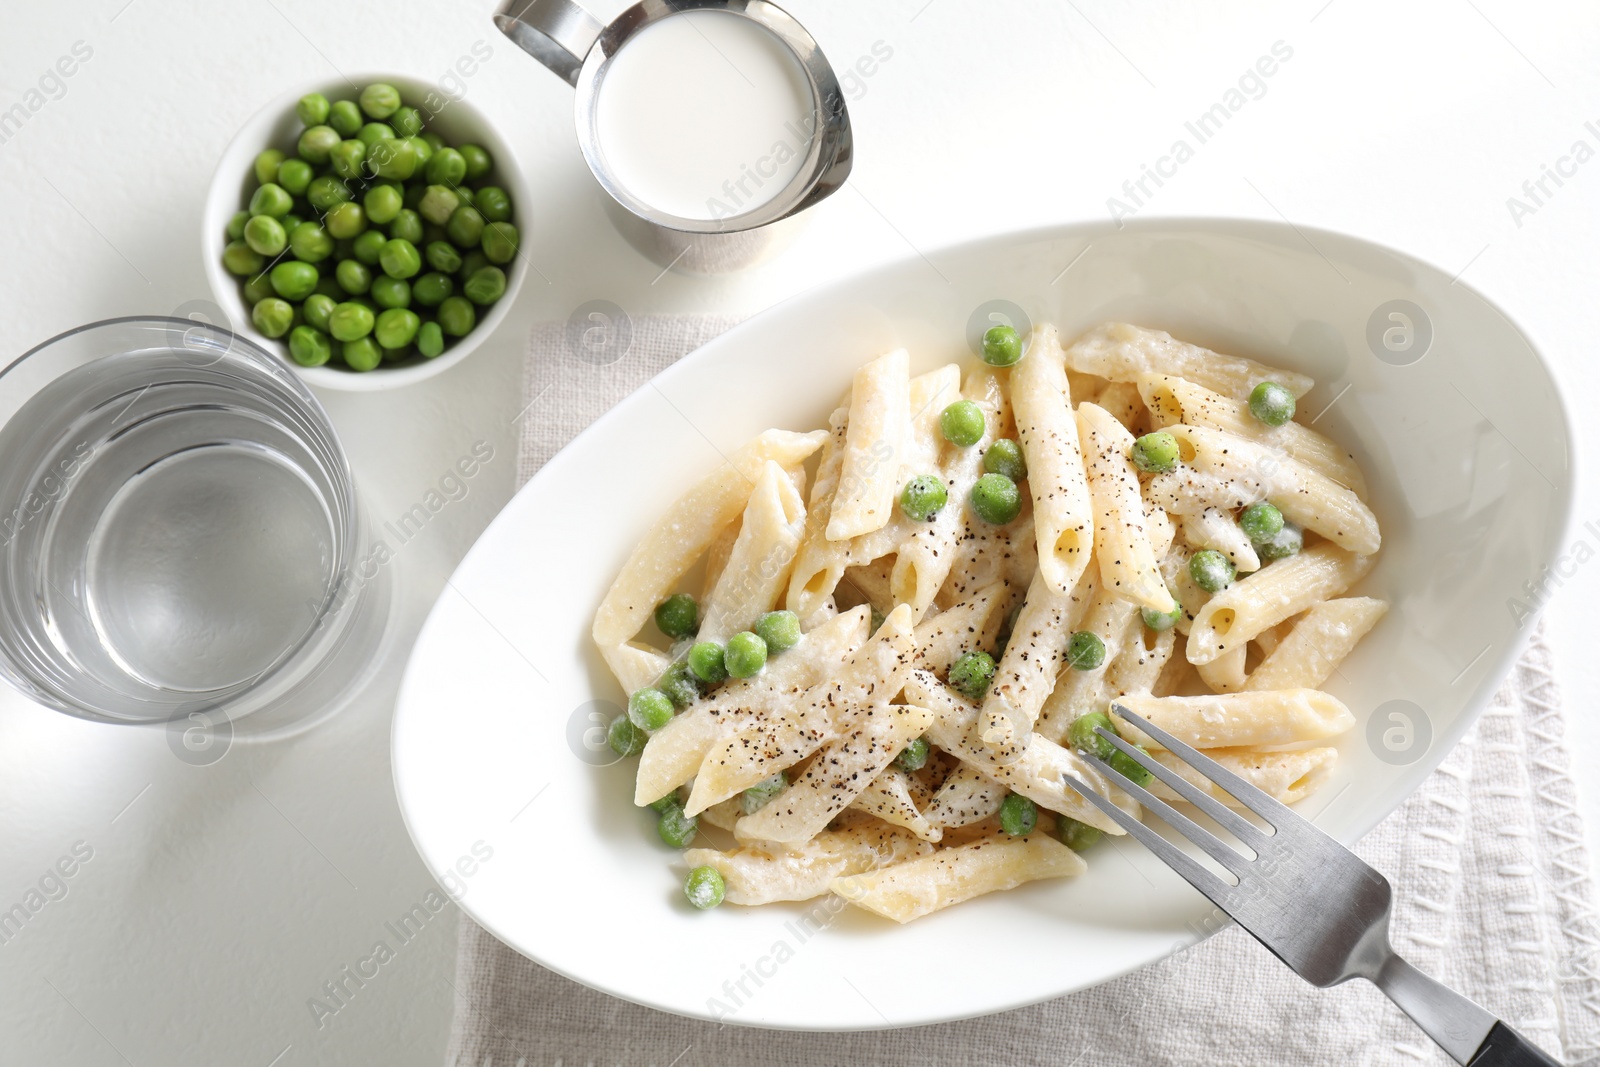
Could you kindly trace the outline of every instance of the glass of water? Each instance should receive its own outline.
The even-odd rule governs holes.
[[[362,551],[367,532],[348,461],[323,408],[288,366],[242,337],[190,319],[124,318],[89,325],[53,338],[0,370],[0,674],[33,699],[69,714],[110,723],[227,723],[231,732],[269,736],[292,732],[337,711],[374,669],[393,600],[387,568]]]

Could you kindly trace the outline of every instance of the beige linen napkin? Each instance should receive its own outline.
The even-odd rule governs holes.
[[[1360,982],[1321,992],[1305,984],[1235,926],[1175,956],[1098,987],[1024,1009],[970,1021],[886,1032],[813,1034],[757,1030],[684,1019],[611,998],[542,969],[463,917],[457,968],[455,1019],[446,1063],[453,1067],[565,1067],[621,1064],[660,1067],[789,1067],[793,1065],[1130,1065],[1413,1065],[1451,1062],[1373,988]],[[1420,789],[1356,848],[1395,885],[1393,943],[1415,964],[1481,1003],[1569,1065],[1600,1064],[1600,941],[1585,842],[1548,645],[1537,635],[1476,726]],[[674,360],[731,325],[729,320],[672,317],[626,321],[605,308],[533,330],[524,397],[539,417],[524,419],[520,475],[527,479],[579,429]]]

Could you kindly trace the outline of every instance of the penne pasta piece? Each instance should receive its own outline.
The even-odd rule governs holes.
[[[1182,466],[1154,477],[1146,488],[1151,500],[1169,510],[1188,515],[1212,506],[1231,511],[1262,500],[1270,501],[1290,520],[1358,554],[1371,555],[1381,547],[1381,536],[1375,516],[1353,491],[1318,472],[1263,445],[1210,428],[1179,425],[1167,429],[1177,440]]]
[[[1294,804],[1318,788],[1330,775],[1338,757],[1337,748],[1322,747],[1284,752],[1242,748],[1210,750],[1205,754],[1283,804]],[[1160,763],[1176,772],[1187,781],[1228,806],[1242,809],[1243,805],[1230,794],[1173,754],[1157,748],[1150,754]],[[1155,794],[1170,801],[1180,799],[1175,792],[1158,779],[1149,786]]]
[[[905,684],[906,698],[932,710],[936,720],[927,732],[928,739],[944,751],[977,769],[998,784],[1032,799],[1040,806],[1072,817],[1116,836],[1124,831],[1066,783],[1064,775],[1070,774],[1131,812],[1137,808],[1124,791],[1115,788],[1092,766],[1075,753],[1034,733],[1029,739],[1021,757],[1007,765],[996,762],[988,748],[968,741],[971,725],[978,720],[978,710],[925,670],[913,670]]]
[[[770,430],[735,451],[726,462],[677,501],[660,517],[629,557],[601,603],[592,627],[592,637],[609,664],[642,628],[658,604],[727,526],[740,515],[767,460],[786,466],[802,461],[820,446],[826,435]]]
[[[1146,374],[1138,379],[1138,388],[1155,426],[1167,426],[1178,423],[1207,427],[1240,436],[1274,448],[1350,489],[1363,500],[1367,497],[1365,478],[1352,456],[1330,439],[1304,425],[1291,421],[1279,427],[1271,427],[1252,416],[1245,400],[1224,396],[1183,378],[1160,374]]]
[[[908,829],[921,839],[933,842],[940,841],[943,829],[930,823],[919,809],[912,794],[912,778],[900,768],[891,766],[879,774],[851,804],[852,809],[868,813],[888,823]]]
[[[890,573],[894,562],[893,555],[883,557],[869,564],[847,568],[840,584],[839,597],[859,598],[876,610],[885,614],[894,607],[894,599],[890,587]]]
[[[1088,867],[1080,856],[1046,833],[1038,831],[1015,839],[1002,834],[984,838],[955,848],[945,849],[871,872],[834,879],[830,887],[834,893],[850,903],[903,923],[986,893],[1010,889],[1031,880],[1079,875]]]
[[[1235,644],[1230,650],[1218,658],[1196,666],[1199,677],[1213,692],[1222,693],[1234,692],[1245,688],[1248,642]]]
[[[799,643],[774,658],[762,673],[751,679],[731,681],[711,699],[688,708],[651,735],[641,755],[636,777],[635,805],[648,805],[689,780],[722,734],[753,719],[774,718],[782,714],[802,692],[839,672],[868,637],[869,611],[864,607],[835,617],[803,635]]]
[[[1076,629],[1093,633],[1100,637],[1106,649],[1105,660],[1093,669],[1076,669],[1070,666],[1062,669],[1035,725],[1036,731],[1049,740],[1061,745],[1073,720],[1091,711],[1103,711],[1113,693],[1110,687],[1111,672],[1129,642],[1139,643],[1144,630],[1139,608],[1112,591],[1101,588]]]
[[[927,821],[932,825],[947,829],[967,826],[989,818],[997,813],[1009,791],[982,773],[974,766],[963,764],[953,770],[935,794],[926,814]]]
[[[896,480],[909,440],[910,400],[909,354],[900,348],[865,365],[855,374],[838,485],[825,533],[829,541],[844,541],[882,528],[892,516],[899,487]]]
[[[1231,398],[1245,399],[1255,386],[1268,380],[1282,385],[1300,398],[1316,384],[1311,377],[1244,358],[1224,355],[1172,338],[1169,334],[1124,323],[1109,322],[1096,327],[1075,341],[1066,351],[1066,364],[1071,370],[1099,375],[1113,382],[1138,382],[1143,375],[1155,374],[1179,377]]]
[[[848,423],[848,408],[842,406],[829,417],[830,430],[822,448],[799,546],[784,605],[804,620],[821,611],[842,578],[847,566],[845,548],[826,539],[826,531],[840,478],[845,448],[845,434]]]
[[[630,641],[614,647],[604,657],[622,689],[628,694],[640,688],[652,684],[670,664],[668,657],[658,650],[637,642]]]
[[[1333,696],[1314,689],[1292,689],[1195,696],[1154,696],[1128,693],[1117,702],[1185,743],[1199,749],[1283,746],[1329,739],[1353,727],[1354,719],[1347,707]],[[1153,747],[1160,747],[1131,724],[1118,718],[1118,730]]]
[[[1287,558],[1279,560],[1238,581],[1212,597],[1195,613],[1185,651],[1190,662],[1198,665],[1216,659],[1235,645],[1244,645],[1262,631],[1329,598],[1339,596],[1364,576],[1372,566],[1372,556],[1353,555],[1333,544],[1320,544]]]
[[[948,607],[969,598],[978,590],[997,581],[1004,581],[1018,589],[1027,589],[1036,571],[1036,547],[1030,500],[1024,495],[1020,517],[1003,527],[990,524],[968,511],[955,546],[955,556],[950,573],[935,602],[939,606]]]
[[[1146,528],[1145,511],[1137,471],[1129,457],[1136,438],[1104,409],[1092,404],[1081,404],[1077,412],[1094,523],[1094,552],[1099,564],[1101,585],[1140,605],[1162,613],[1171,612],[1175,602],[1158,569],[1158,559]]]
[[[960,655],[968,650],[993,648],[1001,624],[1016,599],[1014,591],[1001,580],[984,587],[971,598],[923,621],[915,630],[916,655],[919,665],[944,673]]]
[[[755,847],[743,847],[727,853],[707,848],[688,849],[682,857],[690,867],[712,866],[723,876],[727,903],[750,906],[775,902],[806,900],[826,894],[835,879],[864,872],[931,853],[934,847],[901,828],[866,820],[859,824],[836,830],[825,830],[797,850],[771,853]]]
[[[1106,675],[1106,687],[1113,698],[1130,693],[1147,693],[1155,691],[1165,667],[1173,661],[1177,635],[1174,629],[1162,631],[1149,631],[1135,623],[1131,639],[1125,642],[1119,654],[1112,660]],[[1188,667],[1187,661],[1177,657],[1184,666]]]
[[[1200,511],[1181,516],[1185,539],[1194,549],[1211,549],[1225,554],[1239,573],[1249,573],[1260,569],[1260,559],[1252,543],[1231,514],[1215,507],[1207,507]]]
[[[1388,604],[1374,598],[1358,597],[1324,601],[1310,608],[1257,667],[1243,687],[1251,691],[1297,687],[1320,687],[1342,661],[1387,612]]]
[[[1080,397],[1080,402],[1089,402],[1106,411],[1131,434],[1136,437],[1143,433],[1147,421],[1145,405],[1136,385],[1128,382],[1117,382],[1109,385],[1094,398]]]
[[[1014,624],[1010,638],[982,702],[981,713],[973,723],[970,743],[987,749],[993,759],[1002,764],[1015,761],[1026,751],[1030,734],[1062,668],[1072,636],[1097,593],[1098,581],[1095,569],[1086,570],[1070,594],[1058,595],[1043,577],[1042,571],[1037,573]]]
[[[862,705],[885,704],[901,689],[915,659],[909,608],[902,606],[890,613],[878,630],[830,678],[811,686],[792,700],[781,715],[755,718],[711,746],[702,760],[684,809],[691,816],[802,760],[838,736],[838,730]]]
[[[851,805],[910,742],[923,734],[933,721],[933,713],[918,706],[876,702],[866,704],[839,726],[841,735],[823,745],[806,771],[782,793],[753,814],[742,817],[735,826],[735,835],[742,841],[770,842],[791,848],[801,845],[826,827],[833,817]]]
[[[729,554],[740,531],[741,520],[736,520],[718,534],[707,550],[701,600],[708,598],[726,567]]]
[[[786,470],[770,460],[764,467],[745,509],[739,530],[718,581],[706,599],[697,640],[723,642],[729,635],[751,628],[760,616],[774,607],[787,585],[804,522],[805,506]]]
[[[1011,371],[1011,399],[1028,473],[1027,480],[1032,500],[1039,572],[1052,591],[1068,596],[1088,564],[1093,548],[1093,512],[1059,343],[1054,326],[1041,326],[1034,329],[1028,353]]]

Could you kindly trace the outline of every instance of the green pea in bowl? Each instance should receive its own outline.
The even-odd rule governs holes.
[[[501,323],[526,276],[529,261],[521,248],[530,220],[531,192],[510,148],[478,109],[422,79],[390,73],[321,79],[286,91],[246,122],[224,153],[212,180],[202,223],[202,253],[212,292],[233,330],[282,355],[312,386],[357,391],[400,387],[423,380],[466,358]],[[458,157],[434,161],[448,148]]]

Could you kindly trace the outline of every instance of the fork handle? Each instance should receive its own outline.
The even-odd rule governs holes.
[[[1467,1067],[1562,1067],[1559,1063],[1506,1024],[1497,1021],[1482,1045]]]

